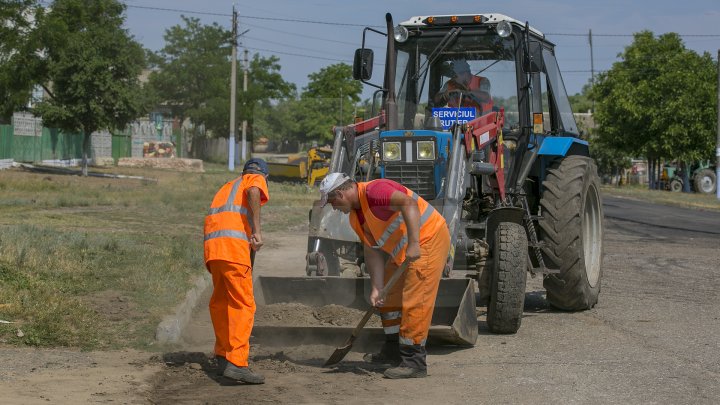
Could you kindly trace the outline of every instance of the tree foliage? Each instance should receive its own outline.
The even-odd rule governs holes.
[[[708,53],[700,55],[686,48],[678,34],[670,33],[655,37],[649,30],[635,34],[633,43],[620,54],[621,61],[615,63],[609,71],[600,74],[590,95],[596,100],[595,118],[601,143],[637,156],[643,155],[652,158],[671,158],[689,161],[711,157],[716,131],[717,92],[716,67]]]
[[[283,100],[260,116],[256,123],[256,128],[260,133],[269,138],[277,140],[316,141],[325,142],[333,140],[332,127],[336,125],[345,125],[352,122],[355,112],[355,105],[360,102],[361,83],[352,79],[352,71],[349,65],[341,63],[328,66],[308,76],[309,82],[299,98]]]
[[[229,105],[230,45],[231,33],[216,23],[204,26],[198,19],[181,16],[184,24],[172,26],[164,34],[165,46],[151,59],[157,70],[149,77],[150,86],[159,101],[171,110],[172,115],[181,119],[190,118],[197,125],[207,125],[212,129],[217,129],[223,116],[219,111],[217,106],[222,105],[227,109]],[[212,126],[216,121],[218,125]]]
[[[42,20],[44,10],[38,6],[35,0],[0,0],[0,55],[0,121],[8,121],[14,111],[24,108],[31,95],[33,86],[38,83],[35,77],[40,74],[39,65],[41,58],[35,51],[41,47],[40,37],[36,32],[37,23]]]
[[[593,106],[592,100],[590,97],[590,93],[592,86],[590,83],[584,85],[580,93],[573,95],[569,95],[568,98],[571,105],[572,111],[575,113],[586,113],[592,110]]]
[[[164,36],[166,44],[152,59],[158,70],[151,75],[150,83],[159,101],[169,107],[174,115],[182,119],[189,118],[196,125],[202,125],[216,136],[227,137],[229,133],[232,33],[215,23],[203,26],[197,18],[183,17],[183,25],[176,25],[167,30]],[[295,86],[284,81],[279,73],[280,67],[276,57],[264,58],[255,54],[249,64],[248,77],[248,92],[243,91],[243,77],[242,62],[238,62],[236,82],[237,87],[236,114],[238,125],[244,119],[252,123],[254,107],[268,105],[270,100],[288,96],[294,94]]]
[[[87,161],[91,135],[95,130],[123,128],[143,111],[143,97],[138,78],[144,65],[143,49],[128,33],[123,27],[125,6],[115,0],[55,0],[48,9],[35,8],[34,15],[26,30],[19,34],[9,61],[3,64],[0,75],[5,85],[8,75],[17,74],[15,86],[2,90],[12,94],[11,102],[4,104],[6,113],[26,102],[34,85],[43,85],[50,96],[39,103],[34,112],[42,118],[45,125],[55,127],[70,132],[80,132],[84,133],[83,172],[87,175]],[[31,2],[14,2],[24,7]]]

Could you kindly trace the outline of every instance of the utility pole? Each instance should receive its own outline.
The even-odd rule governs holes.
[[[589,40],[590,52],[591,74],[591,85],[595,84],[594,64],[593,47],[592,35],[592,31],[590,28],[589,33]],[[592,101],[592,111],[594,114],[595,105],[594,98]]]
[[[242,128],[242,136],[241,157],[244,162],[246,159],[246,149],[247,138],[246,140],[247,122],[246,117],[243,117]],[[247,97],[248,77],[248,50],[244,48],[244,63],[243,68],[244,72],[243,85],[243,91]],[[246,96],[244,100],[248,100]],[[247,104],[245,107],[247,108]]]
[[[720,199],[720,186],[718,185],[718,181],[720,178],[720,48],[718,51],[718,115],[718,123],[716,143],[716,176],[715,180],[716,190],[716,196],[719,201]]]
[[[341,125],[341,126],[345,124],[343,121],[343,90],[341,85],[340,90],[340,116],[339,125]]]
[[[591,82],[593,85],[595,80],[594,67],[593,44],[592,37],[592,31],[590,28],[589,33],[589,38],[590,53],[591,73]]]
[[[232,26],[232,41],[231,64],[230,112],[230,130],[228,142],[228,171],[235,171],[235,122],[236,100],[236,74],[237,52],[237,24],[238,22],[237,13],[233,5]]]

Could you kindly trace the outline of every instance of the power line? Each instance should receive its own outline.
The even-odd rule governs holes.
[[[273,54],[277,54],[301,57],[319,60],[348,63],[352,63],[352,61],[348,60],[328,58],[295,53],[288,52],[284,52],[273,50],[260,48],[248,47],[246,48],[248,49],[261,52],[268,52]]]
[[[359,27],[367,27],[367,25],[326,21],[322,21],[301,19],[282,18],[274,17],[266,17],[246,15],[241,15],[241,18],[246,19],[252,19],[270,21],[292,22],[299,23],[315,24],[336,26]],[[178,9],[146,6],[141,6],[125,4],[127,8],[133,8],[180,13],[191,14],[216,16],[231,17],[233,14],[204,12],[200,11]]]
[[[683,34],[675,33],[679,36],[684,37],[707,37],[709,38],[720,37],[720,34]],[[567,36],[580,37],[587,38],[588,34],[564,33],[545,33],[546,36]],[[593,33],[593,37],[634,37],[636,34],[599,34]]]
[[[248,26],[253,28],[275,32],[294,36],[323,41],[341,44],[346,45],[350,45],[354,46],[359,45],[356,43],[348,42],[319,37],[312,36],[298,33],[294,32],[285,31],[274,28],[269,28],[266,26],[251,24],[244,22],[243,21],[242,25]]]

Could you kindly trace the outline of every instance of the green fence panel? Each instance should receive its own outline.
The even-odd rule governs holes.
[[[123,133],[119,132],[112,134],[112,157],[116,163],[120,158],[127,157],[131,157],[131,135],[128,133]]]
[[[14,135],[12,145],[12,157],[15,161],[22,162],[33,162],[41,160],[42,136],[26,135]]]
[[[7,159],[12,158],[13,127],[10,125],[0,125],[0,159]]]
[[[82,149],[83,135],[74,133],[65,133],[59,130],[44,128],[43,137],[47,140],[46,147],[42,149],[44,154],[49,155],[46,159],[56,159],[65,160],[82,158]]]

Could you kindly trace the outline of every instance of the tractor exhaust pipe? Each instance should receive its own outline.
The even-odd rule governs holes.
[[[387,91],[385,104],[386,114],[386,130],[393,130],[398,128],[398,119],[395,87],[396,61],[394,30],[392,15],[388,13],[386,14],[387,32],[386,65],[384,86]]]

